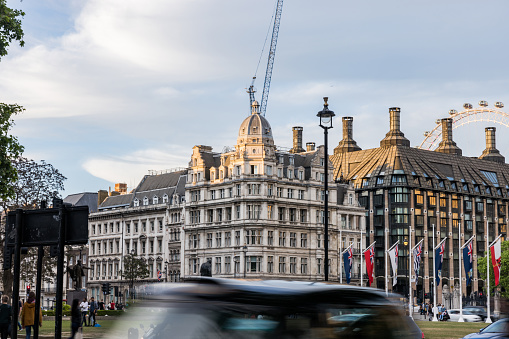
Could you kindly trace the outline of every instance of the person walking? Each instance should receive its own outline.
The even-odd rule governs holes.
[[[89,310],[89,305],[86,298],[83,298],[83,300],[80,305],[81,312],[82,316],[81,326],[86,325],[87,321],[86,320],[86,316]]]
[[[82,320],[82,316],[79,299],[74,299],[71,308],[71,337],[68,338],[70,339],[74,339],[75,336],[82,327],[81,324]]]
[[[98,307],[98,305],[96,301],[95,302],[94,297],[92,297],[89,304],[89,313],[88,326],[91,326],[91,322],[93,327],[96,323],[96,315]],[[92,321],[92,317],[93,319],[93,324]]]
[[[9,297],[5,295],[2,298],[2,303],[0,306],[0,329],[1,339],[7,339],[7,338],[9,334],[9,326],[11,322],[12,316],[12,308],[8,303]]]
[[[21,322],[22,328],[26,329],[26,339],[30,339],[31,333],[32,328],[36,325],[35,316],[35,292],[30,292],[27,300],[24,304],[22,308],[21,315]],[[42,310],[40,310],[39,315],[39,326],[42,326]]]

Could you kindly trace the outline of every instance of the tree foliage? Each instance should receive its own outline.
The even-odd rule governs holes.
[[[6,6],[6,0],[0,0],[0,59],[7,54],[7,48],[12,41],[15,40],[19,41],[20,46],[24,46],[23,38],[24,34],[21,24],[21,18],[25,15],[24,11],[12,9]]]
[[[11,161],[12,166],[17,175],[17,179],[11,186],[13,190],[11,197],[0,201],[0,207],[4,212],[18,208],[27,209],[39,209],[41,201],[48,201],[54,198],[60,198],[59,191],[64,189],[64,182],[66,179],[56,168],[44,161],[38,162],[21,157],[19,157]],[[36,283],[37,267],[37,248],[30,248],[28,253],[21,258],[21,279],[32,284]],[[45,248],[45,254],[43,260],[42,279],[46,282],[53,282],[55,276],[56,258],[49,257],[49,248]],[[12,271],[4,271],[3,277],[4,291],[10,291],[12,288]],[[5,226],[2,222],[0,233],[4,236]],[[0,248],[0,259],[3,259],[3,245]]]
[[[503,241],[501,244],[501,267],[500,282],[498,287],[500,287],[501,296],[509,299],[509,241]],[[478,266],[479,278],[486,280],[487,264],[487,257],[485,251],[485,256],[480,258],[478,256]],[[491,257],[491,251],[488,251],[488,255],[490,271],[489,273],[490,277],[490,292],[494,292],[495,288],[494,272]]]
[[[22,145],[20,145],[17,138],[9,133],[14,124],[13,116],[22,112],[24,108],[15,104],[8,104],[0,103],[0,202],[13,197],[15,193],[15,189],[13,183],[18,179],[16,168],[12,161],[20,157],[24,149]]]
[[[124,261],[123,279],[127,280],[132,287],[132,283],[138,279],[143,279],[149,276],[149,271],[148,266],[145,259],[141,258],[136,255],[129,254],[124,257],[123,261]]]

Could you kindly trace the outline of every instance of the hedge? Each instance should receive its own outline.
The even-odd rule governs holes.
[[[124,314],[124,310],[98,310],[97,312],[97,316],[119,316]],[[55,310],[43,310],[42,312],[43,316],[55,316]],[[69,311],[63,311],[63,315],[66,316],[71,316],[71,312]]]

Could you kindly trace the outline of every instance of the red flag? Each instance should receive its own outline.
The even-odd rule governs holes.
[[[490,247],[492,263],[494,271],[495,282],[495,286],[498,286],[500,278],[501,268],[501,245],[500,238]]]
[[[374,258],[374,246],[370,246],[372,247],[370,248],[364,252],[365,259],[366,263],[366,268],[369,281],[369,285],[370,287],[373,282],[373,278]]]

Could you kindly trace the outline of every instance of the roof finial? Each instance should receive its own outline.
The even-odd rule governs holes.
[[[323,97],[324,103],[324,108],[328,108],[328,97]]]

